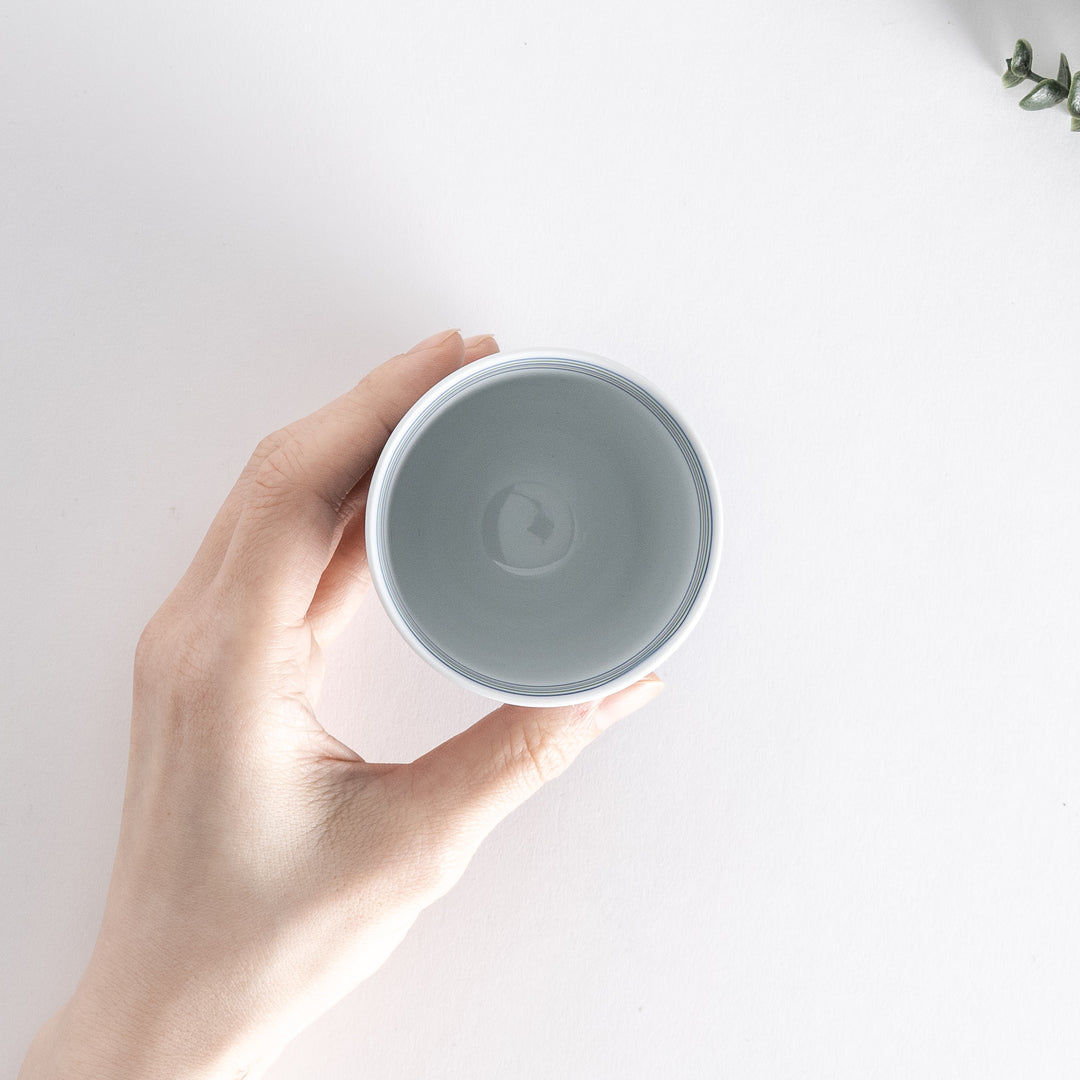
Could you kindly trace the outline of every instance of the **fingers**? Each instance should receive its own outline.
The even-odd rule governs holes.
[[[299,421],[262,440],[251,456],[212,523],[186,575],[196,587],[204,586],[217,576],[236,529],[241,513],[267,457],[276,449],[283,437],[305,421]],[[457,333],[452,331],[439,334],[413,347],[407,355],[419,352],[430,345],[431,340]]]
[[[364,519],[367,493],[372,474],[370,470],[350,495],[349,516],[330,562],[323,573],[308,611],[308,618],[317,639],[325,646],[344,629],[354,615],[371,583],[366,556]],[[470,363],[499,350],[494,337],[483,335],[465,340],[465,363]]]
[[[474,846],[509,813],[550,780],[561,774],[586,746],[611,724],[644,706],[659,694],[665,684],[652,674],[602,701],[554,709],[504,705],[406,768],[411,789],[430,807],[429,819],[453,835],[466,834]]]
[[[371,581],[366,555],[365,532],[365,518],[366,498],[372,475],[370,471],[357,487],[359,497],[328,565],[322,575],[308,610],[308,619],[314,636],[324,646],[334,639],[348,624],[367,591]]]
[[[342,534],[355,500],[349,496],[373,466],[388,435],[411,405],[428,389],[465,362],[465,346],[457,330],[434,336],[376,368],[352,390],[305,418],[265,438],[254,456],[246,489],[238,492],[239,512],[214,583],[227,594],[231,605],[259,622],[267,617],[291,626],[302,621]]]

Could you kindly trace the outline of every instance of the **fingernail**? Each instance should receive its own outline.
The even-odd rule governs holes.
[[[596,718],[598,726],[603,729],[643,707],[661,693],[665,683],[654,673],[628,687],[602,700],[597,709]]]
[[[434,334],[413,346],[408,352],[414,353],[439,346],[444,344],[456,335],[460,334],[460,329],[454,329],[449,331],[444,331]]]
[[[497,348],[498,348],[497,342],[492,334],[481,334],[464,339],[465,348],[474,349],[487,342],[489,342]]]

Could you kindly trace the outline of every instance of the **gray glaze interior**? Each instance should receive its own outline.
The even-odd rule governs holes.
[[[692,578],[698,550],[700,508],[693,477],[676,440],[649,408],[618,386],[581,372],[538,369],[497,373],[455,397],[448,407],[410,435],[385,494],[385,567],[410,621],[456,662],[487,678],[533,686],[573,683],[610,670],[648,646],[677,611]]]

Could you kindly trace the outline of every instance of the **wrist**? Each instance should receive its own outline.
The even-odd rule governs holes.
[[[214,1035],[212,1026],[160,1010],[145,1002],[137,1007],[115,995],[105,995],[83,983],[69,1001],[44,1023],[31,1044],[17,1080],[171,1080],[255,1080],[273,1059],[259,1060],[243,1039]]]

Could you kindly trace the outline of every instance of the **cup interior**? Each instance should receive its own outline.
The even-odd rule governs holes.
[[[598,365],[556,358],[534,359],[464,370],[412,417],[392,451],[378,495],[376,541],[383,583],[396,611],[423,648],[466,679],[505,694],[543,697],[582,693],[611,682],[645,662],[677,632],[706,580],[711,548],[712,506],[702,462],[683,429],[653,395],[625,376]]]

